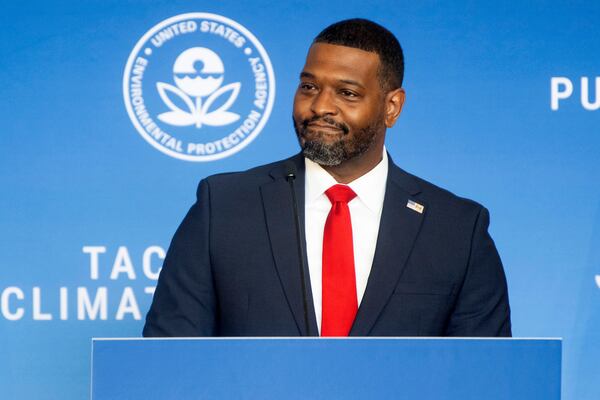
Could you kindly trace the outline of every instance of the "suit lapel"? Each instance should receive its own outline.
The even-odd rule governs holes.
[[[261,186],[261,192],[269,238],[276,267],[288,304],[291,309],[299,331],[301,335],[306,335],[303,301],[299,263],[293,202],[289,184],[285,178],[285,170],[284,163],[280,163],[269,173],[274,180]],[[306,248],[304,237],[304,190],[305,178],[303,157],[296,156],[291,159],[297,166],[297,176],[294,183],[297,200],[303,248]],[[308,310],[308,316],[311,332],[317,332],[316,320],[312,298],[308,267],[304,265],[306,283]],[[306,261],[306,251],[303,257]]]
[[[371,330],[381,312],[389,300],[405,266],[419,232],[427,207],[422,200],[418,200],[414,197],[420,190],[415,180],[409,175],[393,164],[390,158],[388,177],[375,254],[365,293],[362,300],[353,326],[350,333],[351,336],[367,336]],[[406,206],[409,200],[425,205],[422,214]]]

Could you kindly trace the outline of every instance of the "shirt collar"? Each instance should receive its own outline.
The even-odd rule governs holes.
[[[382,159],[374,168],[362,176],[351,182],[347,185],[357,194],[357,198],[365,204],[369,209],[375,213],[380,213],[382,209],[388,172],[388,159],[386,150],[384,146]],[[309,159],[305,158],[306,178],[306,185],[305,200],[307,205],[317,200],[320,196],[324,195],[325,191],[337,183],[331,175],[318,164]]]

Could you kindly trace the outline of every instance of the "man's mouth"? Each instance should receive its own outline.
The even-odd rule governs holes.
[[[313,129],[311,130],[326,131],[339,132],[343,132],[343,129],[333,125],[324,124],[316,123],[309,123],[307,127]]]
[[[327,117],[315,118],[313,117],[312,119],[308,119],[303,121],[304,128],[313,131],[320,131],[326,133],[335,134],[339,134],[340,132],[345,135],[349,132],[348,127],[342,123],[338,123],[332,119]]]

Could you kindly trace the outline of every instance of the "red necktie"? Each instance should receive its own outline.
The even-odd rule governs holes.
[[[351,218],[348,204],[356,195],[350,187],[338,184],[331,187],[325,192],[332,205],[325,224],[323,242],[322,273],[322,319],[321,336],[348,336],[356,315],[358,306],[357,301],[352,232]]]

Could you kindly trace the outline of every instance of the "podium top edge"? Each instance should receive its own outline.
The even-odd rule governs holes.
[[[562,337],[493,337],[155,337],[151,338],[135,337],[116,337],[114,338],[100,337],[98,338],[92,338],[92,342],[101,341],[180,341],[184,340],[203,341],[213,341],[232,340],[236,341],[253,340],[450,340],[491,341],[563,341]]]

